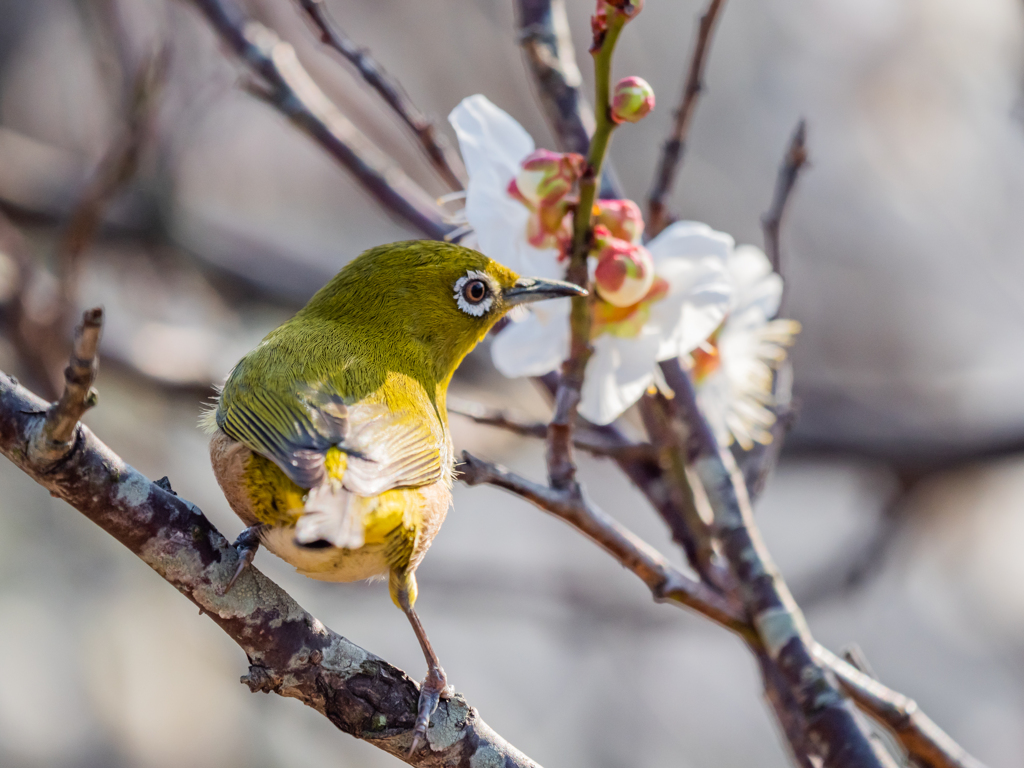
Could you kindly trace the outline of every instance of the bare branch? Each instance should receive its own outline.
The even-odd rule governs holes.
[[[691,381],[676,359],[661,363],[662,373],[675,394],[674,400],[699,449],[693,467],[711,502],[723,551],[739,583],[739,591],[767,654],[787,680],[807,723],[809,744],[819,745],[819,758],[830,768],[864,768],[894,765],[891,757],[871,742],[834,677],[813,655],[814,641],[803,615],[774,564],[757,528],[744,482],[731,452],[721,448],[696,403],[696,395]]]
[[[299,61],[292,46],[284,42],[271,30],[245,17],[233,0],[192,0],[226,44],[265,82],[268,97],[276,107],[347,169],[380,204],[432,239],[441,239],[455,228],[445,222],[443,214],[431,197],[417,185],[389,158],[376,147],[345,117],[316,84]]]
[[[816,644],[814,651],[816,658],[834,672],[843,687],[859,706],[891,730],[910,756],[926,768],[984,768],[983,764],[971,756],[923,712],[915,701],[884,686],[870,674],[841,659],[824,647]]]
[[[103,313],[101,307],[85,311],[82,322],[76,329],[71,358],[65,372],[65,386],[61,397],[47,409],[38,441],[34,445],[38,458],[48,461],[57,461],[70,449],[79,421],[86,411],[95,406],[99,394],[93,388],[98,369],[98,344],[102,329]]]
[[[196,507],[170,491],[169,486],[152,483],[117,456],[83,425],[56,464],[33,452],[33,436],[41,432],[48,417],[47,404],[0,373],[0,452],[55,496],[59,496],[121,542],[205,613],[240,646],[249,659],[249,672],[242,680],[252,689],[298,699],[327,717],[335,726],[415,766],[500,765],[516,768],[537,768],[536,764],[495,733],[460,694],[439,704],[427,736],[429,748],[408,756],[415,717],[419,686],[401,670],[333,632],[299,606],[287,593],[255,568],[248,568],[231,591],[222,595],[222,587],[236,570],[239,554]]]
[[[685,150],[685,142],[699,97],[703,89],[703,74],[710,47],[711,38],[717,20],[725,0],[711,0],[700,19],[697,35],[680,104],[676,111],[672,131],[663,146],[653,188],[649,196],[647,230],[650,236],[655,236],[670,222],[665,210],[664,201],[671,189]]]
[[[781,273],[779,241],[781,223],[790,194],[795,184],[800,171],[807,161],[806,138],[806,121],[801,118],[792,136],[778,174],[774,194],[770,208],[761,219],[764,236],[765,250],[774,270]]]
[[[689,578],[665,560],[660,553],[582,496],[575,493],[533,483],[498,465],[482,460],[464,451],[459,469],[460,479],[468,485],[489,484],[509,491],[568,523],[600,546],[645,583],[657,600],[668,600],[692,608],[727,628],[742,635],[749,634],[749,626],[739,606],[701,583]]]
[[[592,109],[581,92],[582,76],[576,62],[564,0],[519,0],[516,4],[520,46],[536,87],[536,95],[560,150],[586,155],[595,129]],[[600,184],[600,197],[605,198],[622,198],[623,194],[609,165],[603,172]]]
[[[413,132],[432,165],[452,190],[460,190],[464,187],[466,172],[460,158],[450,148],[443,134],[438,132],[434,123],[417,108],[399,82],[387,73],[366,49],[360,48],[344,34],[331,15],[324,0],[296,0],[318,32],[323,43],[337,52],[354,66],[365,81],[374,89]]]
[[[521,436],[543,439],[547,436],[548,425],[541,422],[531,421],[503,409],[487,408],[481,404],[448,397],[448,412],[469,419],[478,424],[496,427]],[[618,459],[657,459],[657,453],[653,446],[647,443],[637,443],[611,436],[607,433],[585,426],[576,428],[573,437],[574,446],[594,456]]]

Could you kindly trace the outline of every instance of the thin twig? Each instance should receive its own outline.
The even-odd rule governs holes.
[[[72,311],[76,303],[77,266],[82,253],[93,240],[102,222],[104,212],[113,198],[136,174],[142,153],[151,134],[160,92],[166,77],[169,59],[168,49],[164,48],[150,54],[140,65],[133,79],[124,128],[113,141],[81,195],[65,227],[57,250],[58,274],[65,311]],[[64,323],[60,322],[57,329],[58,333],[64,333]]]
[[[801,119],[793,133],[778,174],[771,206],[761,219],[764,236],[765,250],[774,270],[781,274],[779,239],[781,223],[791,193],[800,171],[807,161],[806,138],[806,121]]]
[[[397,215],[429,238],[441,240],[455,227],[445,222],[443,213],[430,196],[410,179],[395,163],[375,146],[348,120],[315,83],[299,61],[292,46],[280,40],[275,32],[245,17],[233,0],[192,0],[225,42],[261,79],[267,100],[344,166],[385,209]]]
[[[926,768],[985,768],[982,763],[970,755],[921,710],[915,701],[884,686],[870,674],[841,659],[824,647],[816,644],[814,651],[816,658],[833,671],[848,694],[864,709],[889,728],[911,757]]]
[[[660,553],[582,496],[573,492],[540,485],[525,479],[500,466],[480,459],[464,451],[459,469],[460,479],[468,485],[489,484],[509,491],[568,523],[603,548],[647,585],[656,599],[673,601],[693,609],[741,635],[749,633],[749,626],[739,606],[700,582],[689,578],[665,560]]]
[[[701,17],[680,104],[676,111],[672,130],[662,149],[654,184],[648,200],[649,208],[647,230],[652,237],[658,234],[669,222],[665,209],[665,198],[670,192],[685,150],[685,143],[699,97],[703,89],[703,77],[713,31],[725,0],[711,0]]]
[[[412,101],[399,82],[385,71],[366,49],[359,47],[345,35],[330,13],[324,0],[296,0],[316,29],[322,42],[334,50],[354,66],[367,84],[371,86],[413,132],[431,164],[453,191],[463,190],[467,173],[458,155],[451,150],[443,134],[439,133],[434,124]]]
[[[836,768],[877,768],[894,764],[891,757],[875,746],[858,720],[850,701],[843,694],[834,678],[813,655],[814,641],[803,615],[774,564],[757,528],[742,476],[731,453],[721,448],[696,403],[696,395],[691,381],[677,359],[660,363],[666,382],[675,394],[674,401],[697,444],[698,451],[693,467],[711,502],[723,551],[739,583],[739,591],[769,658],[775,663],[788,681],[808,727],[808,744],[817,745],[823,765]]]
[[[65,386],[61,397],[48,408],[41,433],[46,447],[44,452],[52,461],[60,458],[59,452],[66,450],[74,435],[77,425],[85,412],[96,405],[98,394],[93,388],[98,370],[98,347],[103,321],[103,310],[97,307],[83,313],[82,323],[76,328],[71,357],[65,371]]]
[[[546,423],[526,419],[507,410],[486,407],[480,404],[451,397],[448,400],[448,412],[468,419],[478,424],[495,427],[520,436],[544,439],[547,435],[548,427]],[[613,439],[605,433],[585,427],[574,430],[574,446],[594,456],[628,460],[643,459],[656,459],[658,453],[653,446],[647,443],[636,443],[622,439]]]
[[[255,568],[247,568],[233,589],[225,594],[222,589],[238,566],[238,553],[196,506],[174,495],[167,484],[152,483],[122,460],[83,426],[77,429],[78,438],[65,446],[57,462],[36,450],[33,436],[43,431],[48,405],[0,372],[0,452],[53,495],[63,499],[113,536],[210,617],[245,652],[249,667],[242,681],[253,691],[271,692],[299,700],[327,717],[337,727],[415,766],[500,765],[515,768],[539,768],[536,764],[495,733],[460,694],[440,702],[427,735],[429,747],[409,756],[419,686],[399,669],[330,630],[303,609],[276,584]]]

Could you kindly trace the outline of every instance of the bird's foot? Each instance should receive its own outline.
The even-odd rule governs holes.
[[[252,563],[260,543],[260,533],[263,528],[262,524],[245,528],[233,544],[239,556],[239,561],[236,571],[223,589],[221,594],[225,594],[231,590],[240,576]]]
[[[418,713],[413,732],[413,739],[408,755],[413,755],[422,744],[426,743],[426,734],[431,716],[437,708],[440,698],[448,699],[453,694],[453,690],[447,683],[446,677],[442,668],[438,666],[430,668],[427,676],[421,685],[418,706]]]

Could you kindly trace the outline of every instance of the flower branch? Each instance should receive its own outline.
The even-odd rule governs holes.
[[[592,236],[592,213],[601,172],[611,135],[616,126],[611,115],[611,98],[610,75],[612,57],[619,34],[631,15],[608,3],[601,29],[596,15],[594,41],[591,51],[594,57],[595,77],[595,130],[590,143],[586,166],[579,182],[579,198],[573,217],[572,236],[566,280],[585,287],[589,281],[587,262]],[[590,343],[592,320],[591,297],[572,298],[569,357],[565,360],[555,401],[555,412],[549,426],[547,458],[550,483],[555,488],[564,490],[575,486],[575,468],[572,457],[572,426],[580,400],[585,370],[593,349]]]

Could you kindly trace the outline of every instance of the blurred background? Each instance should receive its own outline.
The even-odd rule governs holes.
[[[686,155],[669,208],[757,245],[782,154],[798,118],[807,118],[810,162],[792,197],[782,235],[787,314],[804,325],[793,355],[799,419],[758,511],[767,540],[820,641],[836,650],[856,640],[884,682],[916,699],[930,716],[990,768],[1024,765],[1024,194],[1024,7],[1016,0],[728,0],[719,25]],[[241,530],[212,477],[197,414],[235,361],[357,253],[379,243],[419,236],[370,200],[350,175],[271,107],[246,92],[247,75],[186,0],[0,0],[0,367],[45,394],[62,367],[75,306],[107,308],[99,405],[85,420],[117,453],[152,478],[165,475],[230,538]],[[420,571],[420,612],[451,681],[502,735],[545,766],[786,766],[789,761],[761,696],[755,663],[738,641],[698,617],[652,603],[641,583],[564,525],[493,489],[457,487],[454,510]],[[0,764],[11,768],[113,766],[387,766],[396,760],[342,733],[296,702],[252,694],[237,682],[247,663],[235,645],[114,540],[0,461]],[[554,147],[518,46],[514,4],[509,0],[326,0],[346,33],[368,48],[454,143],[444,117],[464,96],[482,92],[521,122],[542,146]],[[610,155],[628,196],[644,201],[682,83],[702,2],[650,0],[618,45],[615,74],[644,76],[659,95],[655,114],[616,136]],[[294,45],[302,62],[348,118],[432,196],[448,191],[404,130],[352,69],[322,48],[291,0],[249,0],[243,7]],[[425,669],[415,639],[382,585],[314,584],[262,551],[256,562],[331,628],[421,678]],[[673,558],[675,548],[638,493],[600,461],[583,459],[583,479],[608,510]],[[460,370],[454,394],[544,417],[547,405],[529,382],[502,380],[482,348]],[[544,473],[539,445],[452,418],[456,444],[536,478]],[[569,20],[586,84],[590,0],[567,0]]]

